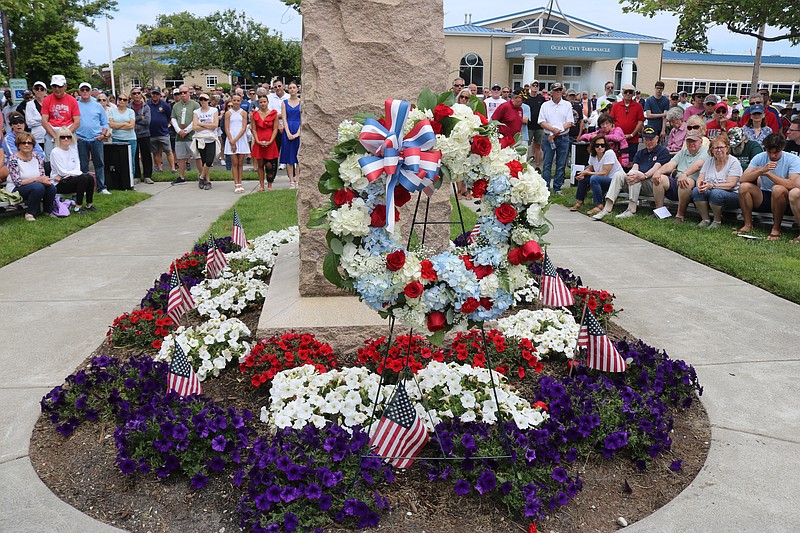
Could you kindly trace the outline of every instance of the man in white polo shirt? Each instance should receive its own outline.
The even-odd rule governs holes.
[[[567,101],[562,99],[563,87],[561,83],[553,83],[550,88],[551,99],[543,104],[540,111],[538,121],[544,130],[546,136],[542,141],[543,155],[542,175],[549,189],[551,180],[553,159],[556,158],[556,172],[553,181],[554,194],[560,194],[565,178],[565,171],[566,161],[569,149],[569,130],[574,124],[573,106]]]

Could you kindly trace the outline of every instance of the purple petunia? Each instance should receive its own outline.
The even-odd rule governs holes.
[[[198,473],[192,477],[191,482],[192,487],[197,490],[204,488],[208,482],[208,478],[202,473]]]
[[[218,435],[212,439],[212,448],[214,451],[221,452],[225,451],[225,446],[226,448],[227,441],[223,435]]]
[[[132,474],[136,471],[137,467],[137,463],[129,458],[126,458],[119,462],[119,466],[120,470],[123,474]]]
[[[463,479],[459,479],[455,484],[454,488],[454,492],[461,496],[468,494],[471,490],[471,484],[467,480]]]
[[[497,480],[495,475],[493,471],[487,469],[482,472],[479,477],[475,485],[476,491],[482,495],[495,489]]]
[[[208,465],[211,470],[215,472],[220,472],[225,469],[226,463],[224,459],[220,456],[215,456],[208,461]]]
[[[669,469],[674,472],[677,472],[682,470],[682,460],[675,460],[670,464]]]
[[[322,490],[320,486],[315,483],[311,483],[306,487],[305,494],[306,498],[312,500],[319,499],[322,495]]]
[[[299,521],[296,515],[292,513],[286,513],[284,516],[284,530],[290,533],[295,531],[299,525]]]
[[[568,475],[565,469],[561,467],[554,468],[551,478],[560,483],[565,483],[568,479]]]

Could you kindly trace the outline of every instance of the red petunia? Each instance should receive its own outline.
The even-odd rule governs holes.
[[[590,297],[587,304],[588,308],[593,312],[595,312],[596,308],[598,307],[598,303],[597,301],[594,297]]]
[[[613,305],[609,303],[603,305],[603,312],[608,313],[612,313],[613,311]]]

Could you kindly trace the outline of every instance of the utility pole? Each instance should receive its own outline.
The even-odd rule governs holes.
[[[752,97],[758,93],[758,84],[760,76],[760,70],[763,47],[766,25],[762,24],[759,30],[757,41],[756,50],[751,80],[751,85],[750,96]]]
[[[6,12],[2,11],[0,14],[0,20],[2,24],[2,30],[4,43],[6,63],[8,67],[9,78],[14,78],[16,77],[12,47],[8,19]]]

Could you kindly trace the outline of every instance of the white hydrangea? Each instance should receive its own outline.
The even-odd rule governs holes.
[[[514,315],[498,320],[498,329],[507,336],[517,338],[526,338],[532,341],[537,350],[537,356],[542,357],[554,355],[561,355],[573,359],[580,327],[567,309],[553,309],[545,308],[538,310],[522,310]]]
[[[348,120],[344,120],[339,124],[337,132],[337,144],[340,143],[359,138],[361,131],[363,127],[362,124]]]
[[[362,198],[355,198],[350,204],[346,204],[337,209],[331,211],[328,216],[328,220],[330,229],[333,233],[339,236],[347,235],[360,236],[365,236],[369,234],[370,230],[370,216],[367,206]]]
[[[359,159],[364,155],[354,153],[347,156],[341,164],[339,168],[339,176],[345,184],[360,193],[367,188],[369,184],[367,177],[365,176],[359,163]]]
[[[235,359],[236,363],[248,353],[251,346],[245,339],[251,335],[249,328],[239,319],[221,316],[217,318],[212,318],[197,326],[186,327],[182,325],[172,333],[164,337],[160,351],[153,359],[160,361],[171,362],[174,351],[175,341],[179,344],[196,373],[200,382],[205,381],[209,375],[215,377],[219,376],[220,371]]]

